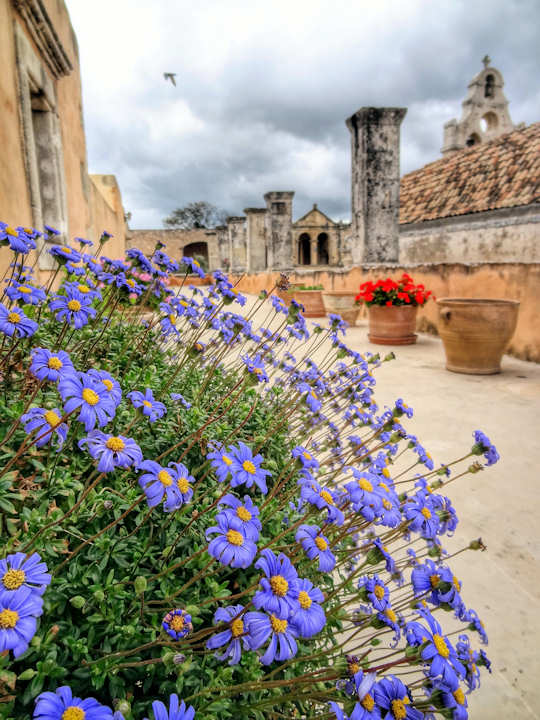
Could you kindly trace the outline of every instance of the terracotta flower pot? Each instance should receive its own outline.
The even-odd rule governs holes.
[[[357,293],[344,291],[323,291],[323,300],[325,309],[327,314],[331,313],[340,315],[350,326],[354,326],[359,312],[359,308],[355,303],[355,298]]]
[[[369,339],[371,343],[386,345],[404,345],[416,343],[417,337],[415,333],[416,323],[417,307],[409,305],[399,306],[387,306],[373,305],[368,307],[369,327]]]
[[[169,279],[169,286],[183,286],[187,290],[190,285],[197,286],[203,286],[210,285],[213,281],[212,276],[208,274],[203,278],[195,274],[191,275],[191,274],[186,276],[182,275],[172,276]]]
[[[500,364],[502,356],[516,328],[519,306],[519,302],[514,300],[461,298],[441,298],[436,301],[439,309],[438,331],[444,346],[446,357],[446,368],[453,372],[472,374],[494,374],[501,371]]]
[[[322,291],[318,290],[290,290],[284,291],[278,290],[278,295],[288,307],[292,299],[304,306],[305,310],[303,315],[308,318],[325,316],[325,310],[322,298]]]

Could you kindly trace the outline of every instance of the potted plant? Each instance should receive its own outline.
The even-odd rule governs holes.
[[[304,306],[304,317],[321,317],[325,316],[325,308],[323,302],[322,295],[323,285],[317,285],[309,286],[302,284],[297,285],[292,285],[286,290],[278,290],[278,295],[288,306],[292,299]]]
[[[439,312],[438,332],[443,342],[446,356],[446,368],[453,372],[472,374],[494,374],[501,371],[500,364],[502,356],[516,328],[519,306],[519,301],[502,299],[452,298],[442,298],[437,301]]]
[[[353,291],[341,290],[343,291],[323,291],[323,300],[325,308],[327,314],[339,314],[349,325],[354,326],[358,315],[359,309],[356,303],[356,298],[357,294]]]
[[[367,281],[360,286],[360,291],[356,297],[357,304],[365,303],[368,307],[369,327],[369,339],[371,343],[387,345],[396,345],[415,344],[417,337],[415,333],[417,308],[424,305],[432,295],[432,291],[426,291],[422,284],[415,284],[413,280],[406,272],[397,282],[388,277],[384,280],[380,279],[375,282]]]

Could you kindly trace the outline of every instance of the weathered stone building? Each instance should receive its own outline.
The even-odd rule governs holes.
[[[0,116],[0,220],[13,225],[32,226],[42,230],[45,223],[61,231],[63,241],[78,236],[96,240],[104,229],[114,235],[107,249],[112,256],[122,255],[125,244],[125,225],[120,193],[114,175],[88,176],[86,146],[82,110],[81,85],[77,41],[63,0],[0,0],[0,103],[2,110]],[[40,256],[40,270],[46,272],[51,266],[51,258],[45,253]],[[10,255],[4,248],[0,253],[0,269],[9,261]]]

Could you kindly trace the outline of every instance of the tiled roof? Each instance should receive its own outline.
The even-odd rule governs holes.
[[[501,136],[493,141],[455,152],[420,169],[403,176],[400,185],[400,224],[417,222],[496,209],[526,205],[540,201],[540,121],[527,127]]]

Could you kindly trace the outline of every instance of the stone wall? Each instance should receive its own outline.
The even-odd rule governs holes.
[[[540,304],[538,298],[540,283],[540,263],[488,263],[468,265],[460,263],[442,264],[396,265],[365,265],[346,270],[302,271],[298,270],[289,276],[291,283],[314,285],[322,284],[326,290],[337,290],[357,291],[363,281],[389,277],[397,278],[406,270],[417,283],[422,283],[438,297],[466,297],[515,299],[521,302],[516,331],[509,348],[509,353],[522,359],[540,362]],[[249,293],[257,293],[264,289],[268,291],[274,287],[279,278],[279,272],[247,275],[240,280],[239,289]],[[437,303],[430,301],[418,312],[418,330],[436,332],[438,317]]]
[[[153,253],[158,242],[166,243],[165,251],[171,258],[179,260],[184,254],[186,246],[197,243],[207,243],[209,268],[217,268],[219,263],[217,235],[215,230],[198,229],[194,230],[156,229],[141,229],[133,230],[129,229],[127,234],[126,247],[136,247],[150,257]]]

